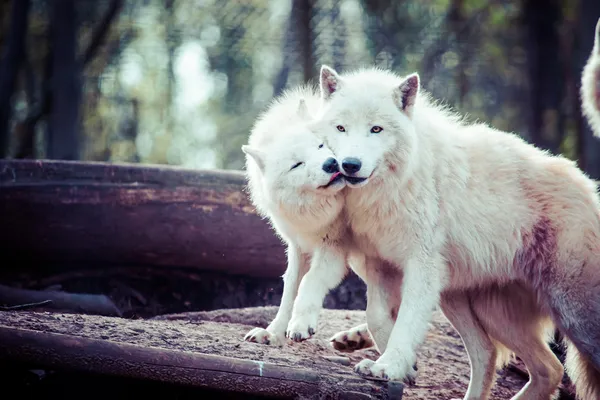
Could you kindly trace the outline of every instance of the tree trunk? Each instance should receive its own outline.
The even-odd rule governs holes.
[[[527,52],[528,56],[531,109],[529,129],[531,140],[536,145],[557,154],[560,146],[559,122],[562,102],[564,97],[562,78],[558,29],[560,21],[560,3],[556,0],[527,0],[524,7],[524,23],[528,32]]]
[[[466,71],[470,63],[470,48],[474,46],[475,37],[470,39],[468,32],[465,28],[464,0],[453,0],[448,15],[448,24],[454,36],[456,43],[456,49],[458,57],[457,74],[456,82],[458,88],[457,92],[458,96],[457,104],[463,107],[469,88],[469,83]]]
[[[49,123],[47,149],[47,158],[65,160],[75,160],[79,159],[80,136],[79,131],[79,110],[81,95],[81,72],[82,64],[77,55],[77,28],[78,24],[74,0],[56,0],[52,2],[51,23],[52,52],[53,56],[52,67],[52,109]]]
[[[301,60],[303,69],[304,81],[307,82],[316,76],[316,75],[313,51],[313,42],[312,31],[310,23],[313,15],[314,0],[294,0],[293,5],[296,8],[292,10],[292,18],[295,10],[297,13],[297,35]]]
[[[13,93],[15,89],[20,66],[25,58],[25,42],[28,26],[28,17],[30,5],[30,0],[19,0],[12,2],[12,7],[10,19],[11,23],[10,30],[2,56],[0,60],[0,158],[6,155],[10,141],[10,135],[9,124],[12,108],[11,102]]]

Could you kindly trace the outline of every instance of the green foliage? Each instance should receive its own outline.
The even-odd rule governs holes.
[[[85,159],[177,164],[195,168],[243,168],[244,160],[240,147],[246,140],[255,118],[271,100],[282,82],[289,86],[302,83],[304,60],[300,58],[299,43],[308,40],[315,72],[321,63],[336,64],[343,69],[376,63],[393,69],[402,75],[417,70],[424,78],[424,86],[436,96],[463,113],[499,128],[527,135],[527,63],[524,33],[519,21],[522,12],[521,3],[478,0],[441,0],[382,2],[367,7],[366,0],[314,0],[308,37],[303,37],[297,23],[289,24],[292,0],[217,1],[213,0],[173,0],[170,9],[166,0],[127,0],[124,8],[109,30],[106,40],[84,72],[84,95],[81,109]],[[47,13],[43,2],[37,2],[31,17],[28,47],[29,58],[38,80],[42,80],[47,50]],[[80,48],[85,49],[109,1],[78,2],[81,19]],[[567,121],[563,149],[568,156],[574,157],[575,128]],[[0,0],[0,45],[7,26],[7,2]],[[564,1],[564,14],[573,18],[575,6]],[[24,99],[20,107],[32,106]]]

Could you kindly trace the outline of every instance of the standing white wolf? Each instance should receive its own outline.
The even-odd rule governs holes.
[[[595,184],[567,159],[550,155],[528,144],[518,136],[496,130],[482,124],[469,124],[432,102],[427,94],[421,92],[418,74],[402,78],[384,70],[366,69],[341,76],[324,65],[321,71],[322,108],[317,122],[311,125],[313,130],[326,135],[326,143],[336,155],[351,188],[346,195],[346,211],[354,240],[366,257],[366,272],[377,270],[377,258],[402,268],[403,280],[401,287],[369,285],[369,290],[380,291],[377,305],[369,303],[368,307],[379,308],[381,313],[367,313],[368,326],[383,354],[376,362],[365,360],[356,366],[362,374],[395,380],[411,377],[417,347],[423,340],[435,306],[440,304],[443,294],[512,283],[520,284],[534,295],[541,317],[548,316],[569,341],[567,368],[582,398],[598,399],[600,394],[600,206]],[[388,291],[400,292],[402,301],[388,339],[379,346],[377,330],[388,325],[389,318]],[[540,377],[537,387],[532,381],[519,395],[523,399],[540,392],[540,384],[552,385],[554,377]],[[537,367],[543,354],[532,354],[527,368]]]
[[[310,87],[300,87],[286,92],[272,103],[268,109],[260,115],[250,134],[248,145],[241,147],[247,156],[247,173],[250,196],[260,215],[267,218],[279,236],[286,242],[288,263],[284,278],[284,288],[280,306],[276,317],[266,329],[255,328],[246,335],[245,340],[268,344],[282,344],[286,334],[295,341],[305,340],[314,333],[323,300],[328,291],[338,285],[347,271],[345,254],[343,250],[347,226],[341,217],[344,201],[341,191],[345,186],[333,154],[316,135],[307,129],[306,124],[310,116],[319,105],[320,97],[317,91]]]
[[[600,137],[600,18],[596,24],[594,43],[593,49],[583,70],[581,82],[581,88],[582,110],[593,130],[595,136]]]

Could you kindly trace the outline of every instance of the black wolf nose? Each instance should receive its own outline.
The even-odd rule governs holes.
[[[338,172],[338,164],[335,158],[329,158],[323,163],[322,168],[325,172],[330,173]]]
[[[360,160],[356,158],[349,157],[342,160],[342,167],[345,172],[349,174],[351,174],[355,173],[359,171],[361,167],[361,162]]]

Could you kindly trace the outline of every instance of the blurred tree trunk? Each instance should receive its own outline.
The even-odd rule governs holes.
[[[289,18],[282,45],[282,52],[283,60],[282,65],[275,79],[274,86],[274,96],[280,95],[287,85],[290,72],[296,65],[301,66],[303,82],[307,82],[316,76],[317,71],[313,54],[312,37],[312,33],[310,24],[313,13],[313,4],[314,0],[292,0],[292,7]]]
[[[77,56],[77,41],[78,21],[75,8],[75,0],[56,0],[52,2],[50,35],[52,43],[52,75],[51,79],[52,107],[48,129],[47,158],[53,159],[74,160],[79,159],[80,142],[79,109],[80,105],[82,78],[81,80],[82,63]]]
[[[528,58],[530,91],[531,91],[530,118],[529,127],[531,140],[536,145],[557,154],[559,151],[561,135],[559,131],[559,117],[564,96],[560,55],[560,44],[558,32],[561,16],[561,3],[557,0],[526,0],[524,6],[524,22],[527,33],[526,49]]]
[[[577,36],[579,40],[576,48],[573,72],[578,83],[578,91],[580,86],[582,70],[588,59],[592,51],[594,40],[595,27],[600,15],[600,1],[596,0],[581,0],[579,13],[580,11]],[[600,179],[600,139],[594,137],[589,125],[582,115],[581,110],[580,98],[577,95],[577,109],[576,118],[579,135],[578,139],[579,145],[578,144],[579,156],[583,159],[580,163],[588,174],[595,179]]]
[[[294,19],[294,11],[297,10],[297,34],[300,56],[302,61],[304,81],[307,82],[316,75],[315,64],[314,62],[311,29],[310,23],[313,15],[314,0],[294,0],[293,3],[292,16]]]
[[[30,60],[26,56],[24,69],[25,75],[25,84],[29,108],[27,116],[15,126],[16,145],[14,149],[14,158],[45,158],[50,156],[43,154],[39,154],[34,145],[36,127],[41,120],[47,120],[52,110],[53,93],[52,88],[53,83],[52,74],[55,61],[51,46],[44,65],[42,76],[38,79],[33,72]],[[122,8],[124,0],[112,0],[108,7],[107,11],[98,23],[86,48],[80,57],[82,69],[92,63],[97,56],[99,50],[105,43],[108,32],[114,20]],[[91,85],[92,89],[91,96],[93,98],[98,87],[97,83]],[[92,79],[98,81],[97,73],[91,72]],[[113,57],[114,50],[108,50],[109,60]],[[52,42],[52,38],[48,39]],[[126,38],[123,42],[127,42]]]
[[[330,16],[331,25],[333,28],[334,34],[334,38],[332,46],[333,60],[333,68],[339,71],[344,67],[344,60],[346,52],[346,34],[343,22],[340,16],[340,5],[341,1],[337,0],[331,9]]]
[[[366,14],[366,22],[367,38],[370,43],[369,47],[371,51],[372,57],[379,66],[392,69],[397,66],[396,58],[402,53],[395,42],[394,42],[400,30],[407,25],[402,19],[398,10],[402,4],[402,1],[393,2],[389,0],[362,0],[361,2]]]
[[[457,104],[463,107],[469,88],[469,84],[466,72],[471,60],[471,49],[475,44],[469,42],[474,42],[477,38],[472,36],[465,27],[466,21],[464,9],[464,0],[453,0],[448,13],[448,24],[456,42],[456,48],[458,57],[457,74],[457,85],[458,99]]]
[[[181,40],[180,34],[177,30],[177,24],[175,18],[175,9],[174,0],[164,0],[165,14],[166,37],[165,38],[168,55],[167,68],[168,79],[167,80],[167,103],[164,108],[164,116],[166,129],[171,135],[173,132],[173,110],[175,87],[174,89],[176,79],[174,69],[175,55],[175,51],[180,44]]]
[[[12,7],[10,19],[11,22],[10,29],[0,60],[0,157],[4,156],[8,150],[10,134],[9,131],[9,124],[11,113],[11,103],[12,95],[15,89],[20,66],[25,58],[25,39],[28,27],[28,17],[30,5],[30,0],[16,0],[12,2]]]

